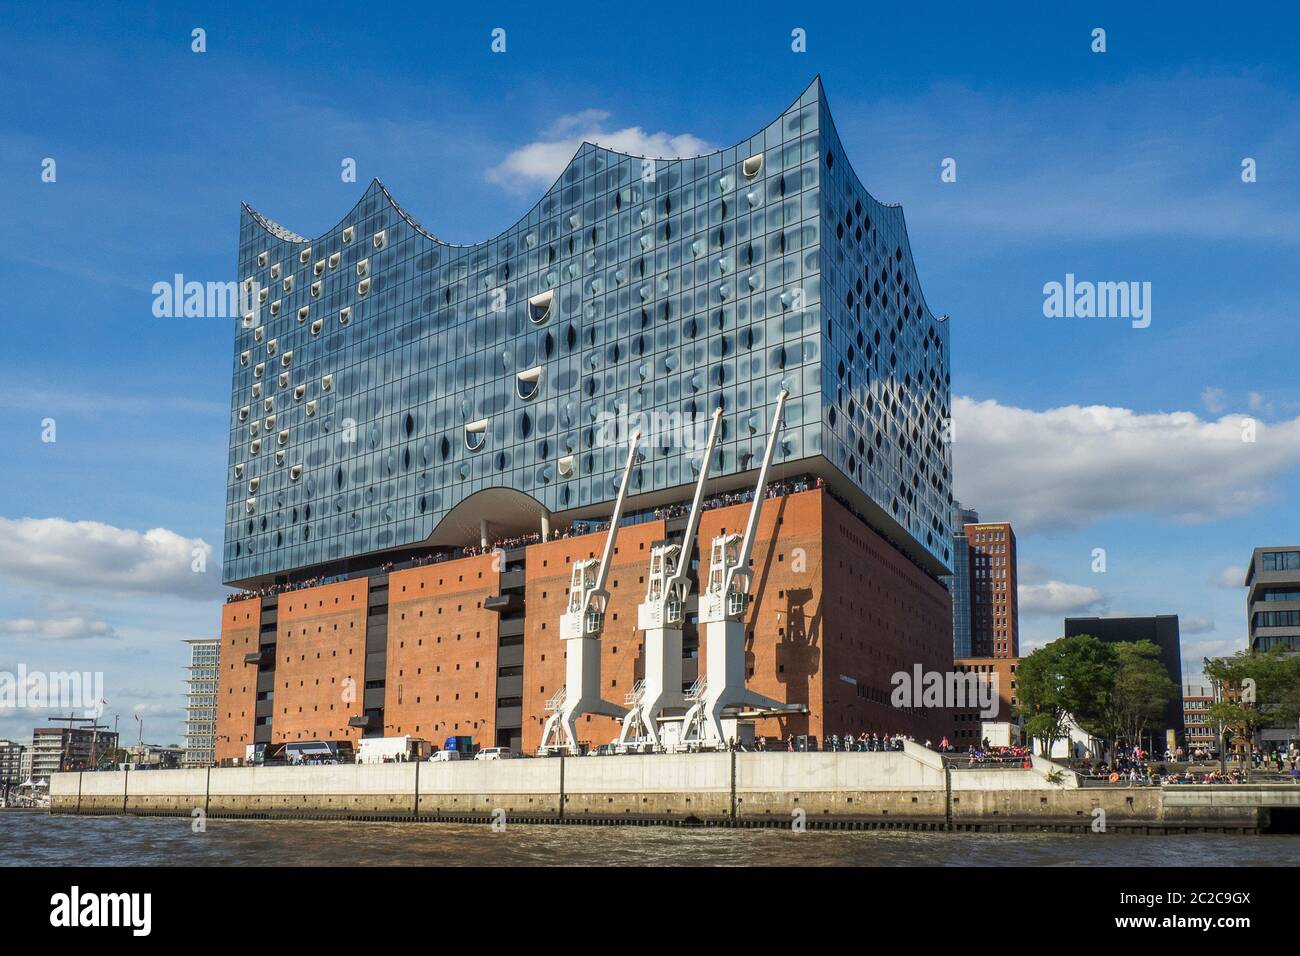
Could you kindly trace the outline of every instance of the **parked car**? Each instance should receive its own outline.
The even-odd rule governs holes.
[[[509,748],[497,747],[481,749],[472,759],[485,761],[490,760],[509,759],[515,756]]]
[[[461,759],[460,753],[455,750],[441,750],[435,752],[428,758],[429,762],[443,762],[456,761]]]

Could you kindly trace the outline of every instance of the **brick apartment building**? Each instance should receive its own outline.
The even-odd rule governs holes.
[[[965,524],[964,534],[969,551],[967,574],[970,590],[969,606],[970,640],[968,657],[1010,659],[1019,657],[1016,537],[1009,522]]]

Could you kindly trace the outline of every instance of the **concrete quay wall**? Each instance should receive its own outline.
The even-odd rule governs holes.
[[[191,815],[200,810],[212,817],[488,820],[503,811],[511,822],[644,823],[738,826],[788,826],[797,821],[812,828],[1039,829],[1091,830],[1100,817],[1107,831],[1213,829],[1254,831],[1259,825],[1262,804],[1241,788],[1170,789],[1146,788],[1080,788],[1073,774],[1049,780],[1050,765],[1025,769],[946,771],[937,754],[911,747],[907,752],[874,754],[778,753],[631,755],[613,757],[290,767],[271,767],[55,774],[51,780],[51,812],[77,814]],[[1300,787],[1291,802],[1271,805],[1300,807]]]

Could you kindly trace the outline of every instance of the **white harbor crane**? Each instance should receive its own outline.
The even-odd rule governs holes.
[[[646,597],[638,609],[638,627],[644,631],[644,677],[626,699],[629,709],[623,721],[618,742],[620,751],[638,746],[637,741],[644,740],[655,751],[663,748],[657,718],[666,710],[684,710],[687,705],[682,693],[682,630],[686,604],[690,591],[690,556],[697,531],[705,486],[718,436],[722,413],[722,407],[715,409],[700,466],[693,501],[680,544],[666,541],[652,546]]]
[[[539,753],[567,752],[576,756],[580,751],[575,731],[577,717],[584,714],[597,714],[620,718],[625,715],[625,709],[602,699],[600,690],[601,640],[609,595],[606,585],[619,529],[619,525],[633,467],[636,462],[640,430],[632,434],[619,489],[601,557],[573,563],[568,605],[560,620],[560,638],[564,642],[566,677],[564,688],[548,702],[547,709],[550,713],[544,726]]]
[[[778,439],[788,392],[784,388],[778,395],[771,428],[754,491],[753,499],[743,535],[733,533],[716,536],[711,543],[708,579],[699,600],[699,621],[704,633],[706,675],[698,681],[689,696],[694,702],[683,720],[681,743],[688,748],[722,749],[729,743],[723,723],[724,711],[742,709],[764,713],[806,712],[804,706],[783,704],[745,688],[744,619],[749,604],[752,575],[749,565],[770,467]]]

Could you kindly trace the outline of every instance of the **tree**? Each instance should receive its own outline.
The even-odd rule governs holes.
[[[1231,742],[1250,745],[1259,729],[1270,726],[1294,727],[1300,716],[1300,657],[1287,655],[1278,647],[1265,654],[1244,650],[1230,657],[1210,660],[1205,664],[1205,675],[1219,688],[1218,699],[1206,710],[1210,719],[1218,725]]]
[[[1107,688],[1099,708],[1076,715],[1085,729],[1117,748],[1122,741],[1130,746],[1139,745],[1148,724],[1162,715],[1170,702],[1179,692],[1179,687],[1168,675],[1160,659],[1160,647],[1149,641],[1115,643],[1109,646],[1115,651],[1116,661],[1111,685]]]
[[[1114,685],[1118,656],[1113,647],[1088,634],[1061,638],[1046,645],[1022,660],[1017,670],[1018,715],[1025,717],[1025,732],[1039,741],[1045,754],[1050,754],[1054,742],[1067,737],[1067,719],[1093,720],[1105,706],[1110,688]]]
[[[1179,697],[1181,688],[1168,674],[1160,659],[1161,649],[1151,641],[1122,642],[1115,646],[1119,660],[1117,680],[1112,693],[1112,707],[1120,713],[1122,737],[1131,745],[1140,745],[1144,731],[1150,722],[1161,719],[1171,701]]]

